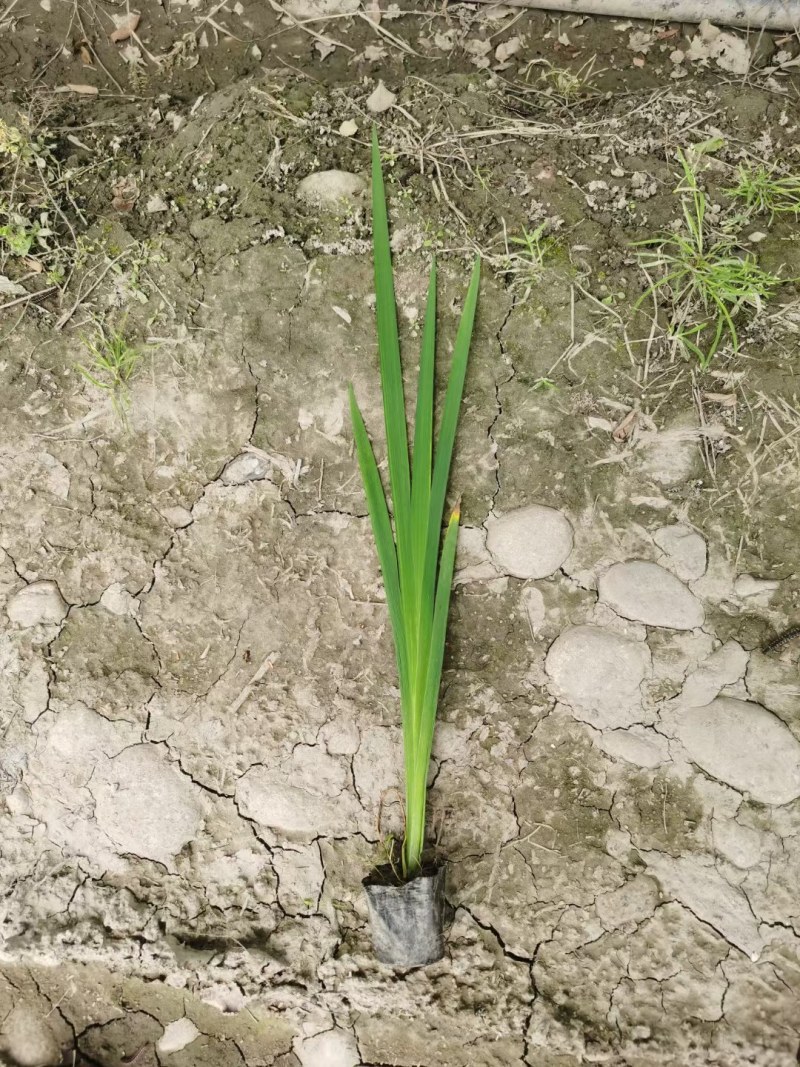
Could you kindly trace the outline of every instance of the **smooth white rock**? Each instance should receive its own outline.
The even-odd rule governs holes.
[[[608,605],[622,617],[642,622],[648,625],[683,630],[693,629],[702,625],[704,618],[704,611],[702,605],[688,588],[674,575],[657,564],[639,560],[614,565],[600,577],[598,584],[600,600]]]
[[[271,466],[267,459],[255,453],[249,452],[244,452],[233,459],[227,464],[222,473],[221,480],[225,485],[241,485],[251,481],[262,480],[268,476],[271,470]]]
[[[30,627],[41,624],[58,624],[67,616],[68,606],[63,599],[56,583],[52,581],[38,581],[25,586],[10,597],[6,605],[6,611],[10,620],[22,627]]]
[[[54,495],[64,500],[68,499],[71,482],[71,477],[68,469],[62,463],[49,453],[45,452],[38,457],[43,474],[43,488]]]
[[[687,676],[679,698],[681,704],[695,707],[704,706],[714,699],[727,686],[733,685],[744,677],[748,665],[749,655],[736,641],[729,641],[714,652]]]
[[[161,751],[148,744],[140,744],[125,749],[104,768],[104,776],[93,784],[92,791],[96,801],[95,816],[97,824],[114,843],[120,853],[129,853],[171,866],[172,858],[197,835],[202,823],[200,802],[201,790],[165,760]]]
[[[651,669],[651,656],[647,645],[592,625],[581,625],[573,628],[560,635],[548,650],[545,667],[551,682],[549,688],[558,699],[571,707],[577,717],[600,728],[624,727],[642,718],[640,685]]]
[[[684,709],[676,718],[676,733],[692,761],[713,777],[765,804],[783,805],[800,797],[800,745],[782,721],[758,704],[729,697],[719,697],[702,707]]]
[[[310,203],[328,206],[338,206],[343,200],[352,201],[366,191],[367,183],[362,176],[339,170],[328,170],[313,173],[304,178],[298,185],[298,196]]]
[[[165,507],[160,511],[165,520],[173,527],[177,529],[182,529],[192,524],[193,518],[191,511],[181,506],[176,506],[172,507]]]
[[[693,418],[689,416],[677,419],[671,424],[658,431],[643,431],[635,444],[635,454],[638,459],[641,472],[659,485],[670,486],[681,484],[690,479],[695,468],[698,464],[700,454],[698,432]]]
[[[114,583],[101,594],[100,603],[109,613],[119,616],[131,615],[135,616],[140,608],[140,602],[126,590],[122,583]]]
[[[487,521],[487,547],[496,564],[505,574],[522,579],[538,579],[547,577],[557,571],[570,554],[573,544],[573,530],[569,522],[561,512],[553,508],[541,505],[532,505],[510,512],[497,519],[492,518]]]
[[[357,1067],[362,1061],[353,1035],[346,1031],[336,1028],[313,1036],[300,1039],[294,1046],[302,1067]]]
[[[599,748],[614,759],[621,759],[635,766],[652,769],[670,761],[667,739],[660,735],[639,726],[632,726],[627,729],[618,729],[604,730],[596,740]]]
[[[156,1050],[159,1054],[164,1055],[181,1051],[193,1042],[201,1033],[191,1020],[185,1017],[167,1024],[162,1037],[156,1042]]]
[[[521,599],[523,608],[527,616],[532,636],[536,637],[544,627],[546,620],[546,608],[544,598],[540,589],[532,586],[526,588]]]
[[[771,844],[770,837],[750,827],[744,826],[732,819],[715,819],[713,823],[713,843],[718,854],[738,868],[744,870],[757,866],[766,856]],[[780,839],[774,838],[778,851],[780,851]]]
[[[655,542],[665,554],[664,565],[682,580],[687,581],[699,579],[705,573],[707,565],[707,546],[703,537],[689,527],[679,524],[659,528],[653,536]]]

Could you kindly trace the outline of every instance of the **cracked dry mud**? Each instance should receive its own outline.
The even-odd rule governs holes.
[[[0,633],[2,952],[0,959],[0,1049],[10,1064],[165,1067],[537,1067],[795,1064],[800,1038],[800,680],[792,646],[768,657],[758,647],[799,617],[798,458],[755,401],[762,394],[796,403],[796,326],[789,315],[744,335],[743,353],[705,380],[663,347],[631,347],[591,294],[642,292],[627,245],[676,209],[659,123],[677,111],[696,137],[767,129],[787,155],[799,145],[778,90],[727,84],[716,71],[627,70],[616,29],[589,19],[569,37],[608,50],[611,95],[546,118],[566,129],[589,116],[599,132],[583,142],[540,134],[474,151],[490,190],[481,190],[453,156],[450,195],[478,244],[530,197],[569,222],[561,253],[526,294],[487,264],[454,469],[465,510],[430,798],[432,827],[449,862],[448,895],[455,911],[443,962],[397,976],[372,959],[360,882],[399,820],[400,736],[392,644],[345,412],[347,382],[353,381],[370,428],[381,426],[364,187],[367,147],[334,134],[343,118],[359,117],[380,73],[406,108],[381,116],[383,142],[396,154],[390,187],[401,325],[410,354],[418,339],[431,219],[440,244],[442,351],[448,351],[466,278],[463,234],[405,139],[411,120],[452,132],[508,121],[503,91],[470,66],[391,55],[361,64],[359,82],[338,53],[322,69],[306,33],[276,23],[286,116],[252,91],[276,86],[228,43],[202,60],[217,89],[194,68],[140,78],[137,91],[184,116],[174,138],[139,103],[58,101],[58,119],[85,141],[97,106],[122,146],[143,187],[140,208],[115,217],[96,186],[85,187],[83,209],[109,240],[151,242],[135,300],[125,274],[61,331],[56,307],[1,320]],[[91,313],[119,317],[121,291],[136,337],[158,336],[131,387],[129,428],[74,370]],[[37,5],[13,38],[19,55],[60,42]],[[515,62],[553,53],[552,20],[527,13],[513,27],[534,42]],[[720,392],[728,373],[743,375],[738,409],[697,408],[698,389]],[[623,219],[587,185],[611,169],[633,207]],[[153,193],[177,194],[188,192],[166,219],[140,209]],[[308,175],[345,170],[332,205]],[[157,5],[143,5],[162,49],[172,25]],[[643,414],[626,442],[610,433],[631,406]],[[424,23],[403,18],[388,25],[419,47]],[[403,63],[436,88],[404,91]],[[636,202],[634,174],[653,178],[653,200]],[[480,37],[478,15],[462,13],[449,24]],[[769,252],[797,257],[788,225]],[[234,200],[224,211],[205,192],[225,184]],[[67,68],[46,73],[54,85],[87,77]],[[631,108],[626,93],[653,96],[646,116]],[[10,123],[22,98],[9,91],[2,107]],[[283,145],[284,169],[268,166],[276,139]],[[357,23],[352,41],[375,42]]]

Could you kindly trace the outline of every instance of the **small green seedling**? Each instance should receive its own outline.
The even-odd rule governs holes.
[[[93,340],[85,339],[83,342],[91,358],[89,367],[77,363],[76,368],[82,376],[94,386],[110,396],[114,408],[121,420],[125,421],[130,401],[129,384],[136,371],[141,359],[141,351],[130,343],[121,329],[108,332],[101,328]]]
[[[738,170],[738,180],[736,185],[726,190],[729,195],[742,202],[747,215],[767,215],[771,224],[777,214],[792,214],[796,216],[800,214],[800,175],[792,174],[784,174],[775,166],[757,166],[741,165]]]
[[[535,390],[543,392],[549,392],[557,389],[556,383],[551,379],[547,377],[540,377],[534,380],[532,387]]]
[[[547,257],[557,247],[557,241],[555,237],[547,235],[548,222],[545,220],[531,231],[523,228],[521,237],[512,237],[508,238],[509,244],[519,247],[520,251],[514,255],[536,273],[540,271]]]
[[[520,302],[526,300],[534,283],[540,279],[546,261],[558,246],[557,238],[547,234],[549,223],[546,219],[530,231],[523,227],[521,236],[507,236],[503,221],[505,250],[498,264],[498,270],[508,278],[515,289],[524,288],[524,294]]]
[[[716,231],[710,224],[707,195],[698,183],[696,171],[685,154],[679,150],[677,155],[684,175],[675,191],[681,198],[684,225],[674,231],[664,231],[656,237],[636,243],[641,264],[647,272],[659,275],[636,303],[637,308],[650,296],[662,290],[668,291],[672,308],[672,325],[674,334],[689,352],[695,355],[702,368],[706,368],[724,343],[729,341],[735,353],[739,348],[739,338],[735,320],[743,309],[758,311],[782,283],[780,278],[760,267],[754,255],[740,249],[734,236]]]
[[[401,857],[402,877],[409,878],[421,869],[426,827],[427,780],[438,702],[460,513],[458,504],[452,510],[440,552],[445,501],[478,296],[480,261],[475,262],[455,342],[438,438],[434,444],[433,431],[436,336],[436,266],[431,267],[421,347],[412,455],[409,450],[385,193],[377,135],[373,128],[372,157],[373,240],[379,361],[388,457],[389,491],[384,490],[370,440],[351,385],[350,406],[356,449],[383,578],[398,667],[405,768],[405,832]],[[394,523],[390,517],[390,498]]]
[[[0,217],[6,217],[8,221],[0,225],[0,254],[7,253],[16,257],[25,257],[36,247],[47,249],[46,238],[53,236],[53,232],[49,227],[46,213],[41,213],[38,220],[31,221],[18,213],[9,211],[6,205],[0,204]]]

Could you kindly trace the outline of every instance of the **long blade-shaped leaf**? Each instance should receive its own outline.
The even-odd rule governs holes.
[[[377,552],[382,574],[394,640],[402,696],[409,691],[408,659],[396,549],[386,500],[373,450],[351,385],[349,389],[350,409],[357,455],[369,511]],[[405,708],[406,700],[401,698],[401,703]]]
[[[415,418],[412,471],[412,521],[414,536],[414,560],[421,586],[423,556],[427,539],[427,527],[431,482],[433,439],[434,376],[436,337],[436,263],[434,258],[431,267],[420,356]]]
[[[372,129],[372,177],[373,245],[377,328],[390,486],[395,528],[400,589],[402,593],[407,646],[410,658],[414,658],[418,640],[417,629],[415,625],[411,502],[408,440],[398,331],[385,191],[376,128]]]
[[[445,643],[460,518],[460,505],[456,505],[451,515],[444,540],[437,583],[424,702],[425,713],[423,717],[424,732],[421,736],[418,757],[425,762],[425,775],[431,750],[445,647]]]
[[[460,518],[460,507],[458,504],[451,514],[443,544],[433,614],[419,730],[413,761],[413,771],[407,784],[407,833],[405,845],[406,864],[413,870],[419,865],[424,845],[427,776],[435,725],[444,654],[448,618]]]
[[[413,659],[412,671],[415,676],[411,734],[409,745],[415,746],[420,727],[421,699],[428,653],[423,635],[429,630],[432,602],[426,603],[424,597],[424,556],[426,549],[429,517],[433,443],[434,380],[436,337],[436,265],[434,259],[431,268],[420,357],[414,435],[411,500],[411,539],[413,590],[413,616],[415,620],[415,640],[410,645],[410,654]]]
[[[418,723],[421,718],[431,645],[431,633],[443,510],[465,377],[477,303],[480,277],[480,260],[476,258],[455,342],[438,442],[436,446],[425,538],[426,542],[421,558],[421,572],[417,575],[419,604],[429,606],[426,611],[420,611],[416,656],[411,653],[415,665],[413,678],[415,707],[414,720]]]
[[[477,304],[480,279],[480,259],[476,258],[457,333],[446,393],[441,424],[435,451],[423,576],[422,598],[434,598],[436,580],[436,570],[443,512],[457,427]],[[429,633],[423,632],[420,636],[420,643],[426,646],[429,642]]]
[[[410,481],[407,434],[398,330],[385,193],[376,129],[373,127],[372,160],[373,243],[377,328],[391,489],[396,518],[398,512],[408,514],[408,504],[410,500]]]

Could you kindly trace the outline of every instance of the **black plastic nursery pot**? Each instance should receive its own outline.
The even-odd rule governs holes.
[[[391,865],[384,865],[373,870],[363,882],[369,910],[373,947],[378,961],[400,969],[408,969],[432,963],[440,959],[444,952],[444,930],[446,913],[445,888],[445,867],[441,865],[427,867],[408,881],[399,882]]]

